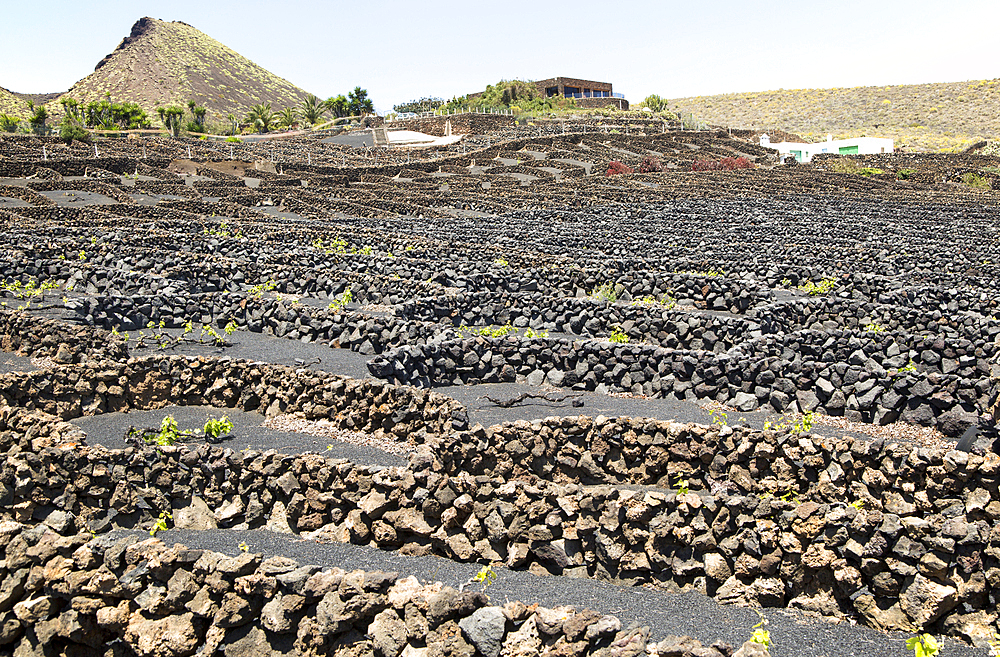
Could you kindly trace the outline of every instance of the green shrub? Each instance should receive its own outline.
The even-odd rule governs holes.
[[[602,301],[607,301],[613,304],[617,299],[617,294],[614,283],[610,282],[606,282],[598,286],[590,293],[590,297],[595,300]]]
[[[629,336],[619,327],[614,327],[608,339],[612,342],[625,344],[629,342]]]
[[[831,162],[830,167],[833,172],[867,176],[882,174],[885,172],[880,169],[872,167],[865,167],[855,160],[848,158],[839,158]]]
[[[826,278],[815,284],[813,281],[807,281],[803,284],[797,287],[811,296],[814,296],[829,293],[836,285],[837,281],[833,278]]]
[[[92,135],[78,122],[66,115],[60,125],[60,137],[68,146],[75,140],[87,143],[92,143]]]
[[[234,426],[227,416],[224,416],[220,419],[216,419],[214,416],[207,420],[203,428],[203,433],[210,442],[218,442],[220,438],[230,433]]]
[[[648,108],[654,112],[662,112],[668,110],[668,101],[657,94],[652,94],[647,96],[642,103],[643,106]]]
[[[417,100],[412,100],[405,103],[398,104],[393,107],[394,111],[398,113],[411,112],[416,113],[429,112],[437,109],[445,104],[445,99],[437,97],[424,97]]]
[[[907,639],[906,643],[906,647],[914,652],[914,657],[933,657],[939,654],[941,646],[938,642],[932,635],[924,633]]]
[[[16,133],[21,120],[17,117],[5,114],[0,114],[0,131],[12,133]]]
[[[983,176],[975,173],[967,172],[961,176],[961,182],[971,187],[978,188],[989,189],[990,185],[989,180]]]
[[[902,180],[907,180],[913,175],[917,173],[917,171],[913,169],[907,168],[898,170],[896,174],[897,179]]]
[[[232,136],[230,136],[225,139],[226,142],[235,143],[240,143],[241,141],[238,137]]]

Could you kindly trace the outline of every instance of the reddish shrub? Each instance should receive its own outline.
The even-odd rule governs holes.
[[[721,170],[722,167],[719,161],[709,160],[695,160],[692,164],[691,171],[710,171]]]
[[[754,165],[745,157],[737,157],[739,158],[726,157],[719,161],[723,170],[752,169]]]
[[[642,160],[636,169],[640,173],[645,173],[662,172],[664,168],[660,160],[652,155],[647,155]]]
[[[710,160],[695,160],[692,164],[692,171],[711,171],[722,170],[727,171],[741,169],[751,169],[755,166],[745,157],[740,157],[736,158],[730,157],[725,157],[718,161]]]
[[[619,161],[610,161],[608,167],[606,176],[610,176],[624,174],[632,173],[635,171],[626,165]]]

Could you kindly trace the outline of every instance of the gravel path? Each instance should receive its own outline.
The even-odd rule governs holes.
[[[752,628],[760,619],[751,608],[720,605],[706,596],[695,593],[672,593],[641,587],[621,586],[596,580],[534,575],[529,572],[500,569],[497,581],[486,590],[491,600],[498,605],[512,599],[549,607],[568,604],[618,616],[626,626],[633,621],[651,628],[651,640],[661,640],[668,635],[691,635],[706,645],[721,639],[737,647],[749,637]],[[346,544],[324,544],[266,531],[207,530],[203,531],[170,529],[156,535],[168,545],[180,543],[196,549],[208,549],[234,556],[240,553],[239,544],[244,541],[251,552],[267,556],[282,555],[306,564],[343,568],[397,572],[402,576],[414,575],[424,581],[440,581],[454,588],[465,582],[481,568],[476,564],[461,564],[439,557],[413,557],[369,547]],[[791,610],[765,609],[772,644],[772,657],[899,657],[906,654],[905,641],[908,636],[898,633],[889,634],[868,628],[810,618]],[[947,639],[942,652],[950,657],[980,655],[988,653]],[[145,538],[145,532],[130,532]]]
[[[118,203],[115,199],[93,192],[77,190],[54,190],[50,191],[40,191],[39,194],[46,197],[55,202],[58,207],[72,207],[98,205],[112,205]]]
[[[150,346],[138,349],[131,348],[131,356],[141,356],[160,353],[171,354],[218,356],[277,364],[294,367],[303,366],[296,360],[308,363],[309,368],[361,379],[371,377],[366,364],[370,357],[345,349],[334,348],[317,342],[306,343],[296,340],[280,338],[267,334],[240,330],[227,337],[233,346],[219,348],[210,344],[183,344],[175,348],[161,350],[149,339]],[[166,329],[166,333],[176,336],[182,333],[182,329]]]
[[[573,407],[571,397],[559,403],[530,398],[511,408],[502,408],[482,397],[487,396],[502,400],[511,399],[523,393],[543,394],[552,393],[557,399],[573,391],[547,386],[531,386],[519,383],[498,383],[461,386],[438,387],[433,389],[457,400],[467,406],[471,426],[478,422],[485,426],[506,422],[540,419],[551,416],[562,417],[575,416],[638,417],[708,424],[715,422],[761,429],[768,421],[775,425],[789,418],[768,410],[760,410],[745,413],[706,404],[704,400],[697,402],[667,398],[652,398],[610,395],[587,392],[577,398],[583,402],[583,407]],[[903,424],[884,427],[869,425],[839,427],[817,423],[810,430],[811,434],[832,438],[847,436],[868,440],[877,436],[909,442],[916,442],[902,433]],[[923,445],[946,446],[955,444],[957,439],[938,435],[936,445],[933,440],[916,441]]]
[[[227,416],[234,425],[230,438],[224,440],[220,445],[237,450],[248,449],[259,451],[272,449],[289,454],[317,452],[332,458],[346,458],[357,464],[389,466],[405,466],[408,461],[403,457],[370,447],[348,443],[327,437],[319,437],[296,432],[278,431],[263,426],[264,417],[258,413],[204,406],[170,406],[163,409],[104,414],[78,418],[70,421],[86,433],[88,445],[101,445],[111,449],[120,449],[127,446],[124,437],[130,427],[145,428],[158,428],[163,417],[172,414],[181,430],[200,429],[209,417]]]
[[[0,374],[4,374],[12,372],[24,373],[33,371],[37,369],[29,358],[5,351],[0,351]]]

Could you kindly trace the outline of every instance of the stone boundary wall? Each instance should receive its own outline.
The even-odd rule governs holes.
[[[618,618],[584,609],[528,607],[517,601],[495,606],[479,591],[461,592],[439,584],[423,585],[414,577],[400,578],[399,574],[301,565],[292,559],[245,553],[235,557],[176,544],[169,548],[157,538],[91,538],[90,534],[60,535],[47,525],[27,526],[10,521],[0,525],[0,546],[4,556],[1,642],[21,654],[103,655],[110,644],[136,655],[172,657],[193,654],[247,654],[356,655],[361,650],[384,657],[425,653],[431,645],[442,655],[505,654],[537,653],[549,645],[579,657],[614,653],[632,656],[648,654],[649,628],[623,628]],[[731,646],[703,647],[696,640],[672,638],[655,645],[661,653],[694,648],[705,657],[723,657],[733,652]]]
[[[306,342],[318,342],[368,355],[381,353],[400,346],[426,344],[447,330],[434,323],[401,320],[392,316],[380,317],[361,312],[341,311],[283,302],[272,298],[251,299],[239,294],[222,293],[193,297],[181,295],[164,295],[129,297],[102,296],[95,299],[70,300],[67,306],[89,325],[128,331],[145,330],[151,321],[157,327],[161,321],[167,329],[185,328],[186,323],[212,325],[221,331],[232,320],[238,329]],[[239,341],[238,331],[230,339]],[[454,331],[446,335],[454,337]]]
[[[118,157],[87,157],[89,158],[49,159],[41,162],[33,161],[22,161],[7,159],[0,161],[0,177],[24,177],[32,175],[37,167],[44,167],[55,171],[64,176],[84,176],[88,168],[100,168],[119,174],[133,174],[137,168],[143,165],[164,170],[170,163],[171,159],[152,157],[141,159]]]
[[[468,135],[492,133],[507,128],[513,128],[516,122],[515,117],[508,115],[495,115],[472,113],[463,113],[454,115],[398,119],[385,125],[389,130],[410,130],[434,136],[445,136],[445,123],[451,121],[452,135]]]
[[[0,185],[0,196],[19,199],[38,207],[49,207],[57,205],[54,201],[40,194],[35,190],[30,188],[13,185]]]
[[[943,278],[939,284],[910,286],[885,291],[890,279],[883,277],[863,276],[855,276],[845,279],[841,278],[832,292],[834,298],[839,297],[861,302],[876,302],[881,304],[896,305],[924,310],[929,313],[966,311],[975,312],[989,316],[996,316],[1000,307],[1000,300],[985,290],[997,287],[997,283],[992,281],[981,289],[970,289],[964,281],[963,287],[946,283],[944,276],[939,274]]]
[[[539,290],[539,284],[529,278],[525,281],[516,284],[520,295],[516,296],[514,292],[502,289],[479,292],[459,292],[440,299],[416,300],[403,304],[399,311],[403,317],[428,320],[441,317],[445,309],[450,317],[459,314],[466,316],[465,323],[470,324],[506,323],[489,319],[488,313],[480,308],[490,305],[498,307],[519,306],[526,310],[531,309],[531,316],[545,312],[553,315],[547,322],[567,323],[569,318],[557,319],[567,313],[580,312],[577,306],[594,302],[586,299],[601,283],[594,283],[587,289],[587,280],[580,276],[573,283],[573,290],[554,288],[551,284],[543,286],[548,290]],[[770,292],[744,282],[713,277],[680,274],[672,276],[666,275],[656,281],[612,278],[605,283],[613,286],[619,305],[608,306],[613,310],[641,313],[644,309],[640,304],[650,296],[657,301],[671,299],[703,309],[743,314],[763,300],[772,298]],[[479,287],[480,280],[474,279],[473,284]],[[537,293],[529,297],[523,293]],[[625,308],[621,305],[636,303]],[[564,297],[555,300],[552,296]]]
[[[847,329],[869,332],[896,331],[921,335],[939,335],[976,342],[995,343],[1000,334],[1000,320],[974,311],[949,308],[948,315],[939,310],[928,310],[917,307],[846,300],[831,296],[812,299],[776,303],[754,310],[751,314],[765,333],[791,332],[806,329],[818,330]],[[875,328],[867,328],[874,323]]]
[[[367,366],[374,376],[397,383],[424,386],[524,380],[531,385],[546,384],[580,390],[625,391],[651,396],[674,396],[681,399],[711,399],[747,411],[769,405],[777,411],[796,409],[846,417],[850,420],[887,424],[899,419],[921,425],[937,427],[947,435],[958,436],[989,407],[991,390],[989,354],[966,341],[882,333],[862,339],[848,331],[804,331],[791,334],[762,336],[723,354],[596,341],[571,341],[557,338],[522,340],[476,338],[401,347],[374,358]],[[943,362],[958,359],[956,374],[942,374]],[[919,360],[919,369],[899,372],[911,358]]]
[[[81,327],[50,319],[35,317],[23,312],[0,310],[0,349],[30,357],[51,357],[56,361],[64,364],[106,360],[123,361],[128,358],[128,351],[122,343],[112,340],[109,332],[89,327]]]
[[[37,409],[63,419],[133,409],[153,409],[171,405],[206,405],[260,412],[268,417],[278,414],[302,412],[308,420],[328,419],[340,428],[388,436],[418,444],[430,436],[468,428],[468,415],[460,402],[430,391],[396,386],[369,379],[360,380],[318,371],[299,372],[295,368],[240,360],[199,358],[171,355],[134,358],[124,362],[87,362],[80,366],[62,366],[28,373],[0,375],[0,401],[7,406]]]
[[[877,439],[829,438],[784,429],[757,431],[741,426],[687,424],[641,418],[613,418],[580,416],[509,422],[486,428],[480,426],[431,439],[427,444],[434,456],[433,468],[450,476],[485,476],[529,483],[545,481],[561,484],[651,486],[666,492],[677,487],[679,478],[698,494],[793,495],[799,500],[835,505],[861,499],[865,508],[904,515],[934,512],[969,496],[969,481],[998,500],[994,510],[1000,512],[1000,498],[995,487],[1000,461],[994,454],[985,458],[964,452],[914,448],[910,445]]]
[[[610,108],[623,111],[628,111],[630,106],[628,100],[622,98],[610,97],[603,97],[599,98],[577,98],[573,99],[577,107],[584,109]]]
[[[328,263],[353,259],[381,268],[386,274],[395,273],[420,280],[435,274],[439,282],[457,286],[473,284],[490,289],[506,289],[512,292],[536,289],[566,296],[588,294],[600,283],[613,282],[632,297],[670,293],[699,295],[705,285],[710,285],[704,307],[741,312],[744,305],[752,305],[772,298],[773,293],[755,281],[661,271],[652,279],[635,279],[614,269],[562,267],[552,270],[540,265],[552,262],[510,261],[517,271],[508,284],[491,271],[493,260],[503,254],[494,250],[485,259],[481,252],[467,263],[454,262],[448,269],[451,275],[436,271],[405,257],[389,260],[346,254],[330,254],[326,256]],[[889,279],[869,276],[840,278],[827,299],[844,299],[852,302],[892,304],[924,310],[929,314],[967,310],[995,317],[1000,303],[996,295],[952,286],[916,286],[885,293]],[[84,217],[124,229],[136,224],[134,219],[117,217],[123,214],[156,221],[206,221],[199,214],[178,210],[186,206],[156,207],[134,205],[126,209],[109,206],[100,210],[71,208],[17,208],[11,212],[29,219],[57,219],[68,224]],[[352,248],[371,246],[405,256],[406,245],[374,231],[356,231],[346,227],[340,232]],[[793,285],[805,279],[819,280],[822,276],[808,268],[798,272],[790,269],[746,272],[775,287],[788,277]],[[218,255],[238,254],[246,247],[239,240],[213,237],[218,243]],[[252,220],[263,219],[256,209],[234,205],[231,209]],[[684,266],[684,259],[662,260],[659,266],[665,270]],[[52,251],[41,240],[33,249],[39,255]],[[255,225],[239,226],[246,233],[267,232]],[[438,246],[422,245],[424,255],[437,253]],[[119,246],[116,257],[128,257],[127,244]],[[306,230],[303,239],[310,242],[313,235]],[[192,210],[205,210],[199,206],[188,206]],[[622,262],[622,269],[634,263]],[[138,258],[130,263],[137,268]],[[714,295],[723,295],[721,303]],[[996,283],[984,281],[987,287]]]
[[[516,328],[530,327],[534,329],[605,338],[617,327],[632,340],[670,348],[709,350],[721,353],[759,334],[759,327],[754,323],[738,317],[715,316],[664,307],[658,304],[644,305],[614,304],[588,299],[565,298],[557,299],[541,294],[527,294],[505,295],[485,293],[465,296],[458,295],[441,299],[422,299],[401,304],[395,312],[402,317],[449,323],[455,326],[483,326],[512,324]]]
[[[830,505],[794,499],[790,496],[618,489],[607,486],[508,481],[486,476],[447,476],[436,469],[433,451],[418,451],[408,468],[366,468],[314,454],[238,453],[218,447],[107,450],[58,446],[68,438],[64,423],[40,421],[38,413],[6,408],[0,411],[0,445],[8,455],[0,474],[6,519],[45,525],[70,536],[87,528],[102,533],[113,526],[148,527],[162,511],[171,511],[177,527],[265,527],[313,538],[370,545],[415,554],[438,554],[461,561],[504,562],[510,567],[572,576],[612,578],[635,584],[652,582],[703,591],[721,601],[798,608],[835,616],[849,615],[878,628],[932,631],[982,639],[993,631],[1000,569],[1000,503],[997,490],[998,459],[899,447],[882,469],[897,468],[902,475],[933,482],[941,497],[914,490],[912,503],[862,499],[861,509],[846,503],[850,495]],[[781,443],[782,457],[823,467],[814,441],[805,436]],[[11,556],[44,552],[12,537],[7,547],[7,575],[25,583],[31,568]],[[766,462],[777,445],[765,439],[742,448],[740,458]],[[835,464],[864,451],[838,451]],[[844,485],[830,464],[831,485]]]

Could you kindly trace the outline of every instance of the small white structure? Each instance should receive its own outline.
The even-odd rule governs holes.
[[[816,155],[827,153],[848,155],[890,153],[894,153],[894,142],[890,138],[860,137],[838,140],[834,140],[829,134],[826,141],[812,144],[788,142],[771,143],[768,134],[762,134],[760,138],[761,147],[776,149],[782,157],[792,155],[798,162],[807,163]]]

